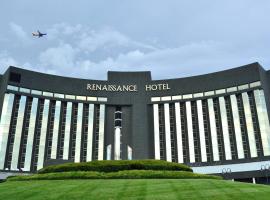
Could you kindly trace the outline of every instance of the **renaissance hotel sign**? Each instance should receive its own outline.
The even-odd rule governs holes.
[[[101,84],[87,84],[87,90],[94,91],[100,91],[117,92],[137,92],[138,90],[138,88],[136,84],[126,85],[117,85],[111,84],[113,85]],[[160,84],[153,84],[145,85],[145,91],[153,91],[170,90],[168,83],[162,83]]]

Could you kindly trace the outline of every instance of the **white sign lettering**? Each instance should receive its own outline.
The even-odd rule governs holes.
[[[137,85],[116,85],[98,84],[87,84],[87,90],[96,91],[100,91],[117,92],[137,92],[138,90],[138,89]],[[168,90],[170,89],[168,83],[164,83],[166,84],[155,84],[145,85],[145,91],[153,91],[164,90]]]
[[[97,91],[101,91],[118,92],[134,92],[138,91],[137,89],[137,85],[110,85],[94,84],[87,84],[87,90]]]
[[[164,90],[169,90],[170,89],[168,83],[164,83],[166,84],[159,84],[145,85],[145,90],[148,91]]]

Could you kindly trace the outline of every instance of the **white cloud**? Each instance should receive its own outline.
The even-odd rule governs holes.
[[[83,29],[86,27],[79,24],[73,26],[66,23],[58,23],[60,24],[55,24],[50,27],[46,32],[48,33],[47,38],[50,40],[65,39],[65,37],[70,36],[71,36],[74,38],[75,38],[79,35],[85,31]]]
[[[11,56],[6,52],[0,52],[0,73],[4,73],[10,65],[11,66],[19,67],[31,70],[36,70],[36,68],[32,66],[32,64],[28,62],[26,62],[22,63],[17,60]]]
[[[75,57],[73,62],[77,69],[71,71],[72,75],[78,77],[102,79],[106,79],[106,74],[108,70],[115,71],[152,71],[153,77],[155,79],[163,79],[165,74],[169,78],[175,78],[183,76],[187,76],[196,75],[213,72],[225,69],[229,67],[235,67],[261,60],[263,56],[259,57],[248,55],[244,56],[240,55],[244,52],[233,50],[233,46],[226,43],[210,41],[204,41],[204,42],[188,44],[175,48],[167,48],[149,52],[146,53],[139,50],[130,51],[124,54],[119,54],[117,58],[108,57],[105,59],[100,61],[94,62],[88,59],[82,60]]]
[[[0,51],[0,68],[2,73],[6,70],[8,66],[17,66],[19,63],[13,58],[6,53],[4,52],[1,53]]]
[[[168,78],[207,73],[258,61],[268,70],[270,66],[269,48],[270,44],[270,33],[269,18],[270,0],[264,0],[257,2],[251,0],[229,1],[186,1],[173,0],[169,1],[155,1],[157,0],[126,2],[104,1],[66,2],[62,0],[57,3],[53,1],[39,2],[31,0],[14,3],[7,1],[1,5],[0,19],[1,29],[0,48],[9,54],[1,57],[3,67],[13,64],[19,66],[28,67],[35,70],[69,76],[89,78],[104,79],[108,70],[151,70],[154,78]],[[41,39],[31,37],[31,31],[38,29],[49,34]],[[10,9],[17,11],[10,16]],[[66,9],[58,8],[62,6]]]
[[[23,42],[30,42],[30,37],[29,39],[28,35],[21,26],[13,22],[12,21],[9,25],[13,34],[15,34],[18,38],[19,39]]]
[[[52,69],[52,68],[58,71],[64,71],[68,69],[68,68],[72,68],[75,67],[74,64],[75,57],[78,51],[79,50],[74,49],[70,44],[60,44],[59,46],[55,47],[49,48],[40,54],[39,58],[41,66],[43,66]]]
[[[146,50],[155,50],[156,48],[151,45],[142,43],[137,41],[130,38],[126,35],[110,27],[105,27],[96,29],[92,29],[87,26],[79,24],[75,25],[71,25],[66,23],[61,23],[59,24],[55,24],[45,32],[49,33],[48,34],[48,39],[50,40],[63,41],[67,40],[73,43],[73,46],[76,46],[82,50],[88,53],[94,52],[98,50],[105,50],[118,48],[118,52],[122,48],[121,50],[124,51],[128,48],[142,48]]]
[[[153,79],[171,78],[202,74],[237,66],[257,61],[266,63],[270,63],[269,57],[266,52],[263,40],[250,41],[249,45],[242,41],[205,40],[201,40],[177,44],[171,46],[164,44],[157,40],[155,46],[144,41],[138,41],[132,38],[128,35],[114,28],[107,27],[99,28],[93,28],[89,26],[80,24],[72,25],[65,23],[51,25],[46,31],[48,33],[47,37],[37,41],[34,47],[27,52],[29,56],[33,55],[30,60],[21,62],[16,62],[13,58],[6,56],[2,59],[2,63],[10,62],[15,65],[48,73],[82,78],[99,79],[106,79],[107,70],[116,71],[140,71],[144,70],[151,71]],[[12,23],[10,25],[18,37],[24,38],[26,33],[19,25]]]
[[[106,47],[107,48],[111,46],[124,46],[128,45],[129,41],[129,39],[124,35],[116,31],[105,29],[107,30],[96,31],[92,31],[87,34],[83,34],[81,35],[81,39],[78,45],[82,50],[86,50],[87,51],[92,52],[98,49],[98,48],[102,48]]]
[[[60,43],[55,46],[49,46],[39,53],[37,66],[40,71],[47,72],[53,72],[60,75],[68,73],[69,76],[87,77],[95,77],[106,78],[104,76],[109,68],[115,68],[115,64],[119,63],[115,60],[123,54],[123,57],[127,56],[129,58],[134,57],[133,61],[143,53],[157,50],[155,47],[132,40],[120,32],[110,28],[104,28],[96,30],[90,29],[89,27],[80,25],[80,24],[72,26],[64,23],[54,25],[49,29],[47,30],[49,39],[52,43],[50,44]],[[106,50],[111,49],[115,55],[114,56],[107,52],[102,55],[99,59],[93,58],[92,54],[97,54],[97,52],[102,52]],[[124,65],[129,68],[129,64]],[[144,50],[148,48],[148,51]],[[124,64],[123,62],[118,64]],[[122,68],[126,68],[123,65]]]

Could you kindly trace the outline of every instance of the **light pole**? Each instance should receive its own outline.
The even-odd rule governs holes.
[[[268,180],[268,173],[270,170],[270,165],[268,164],[264,164],[266,165],[261,165],[261,169],[262,173],[264,172],[265,173],[266,181],[267,185],[269,183]]]

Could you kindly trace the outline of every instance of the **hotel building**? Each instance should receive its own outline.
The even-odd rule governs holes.
[[[160,80],[151,80],[151,72],[108,72],[107,80],[91,80],[63,77],[30,71],[10,66],[0,79],[0,171],[5,172],[15,171],[34,172],[47,165],[68,162],[83,162],[95,160],[113,160],[154,159],[187,164],[192,167],[195,172],[211,174],[220,174],[228,178],[234,179],[251,180],[259,182],[270,172],[270,128],[269,124],[270,94],[270,71],[266,71],[257,62],[248,65],[224,71],[190,77]]]

